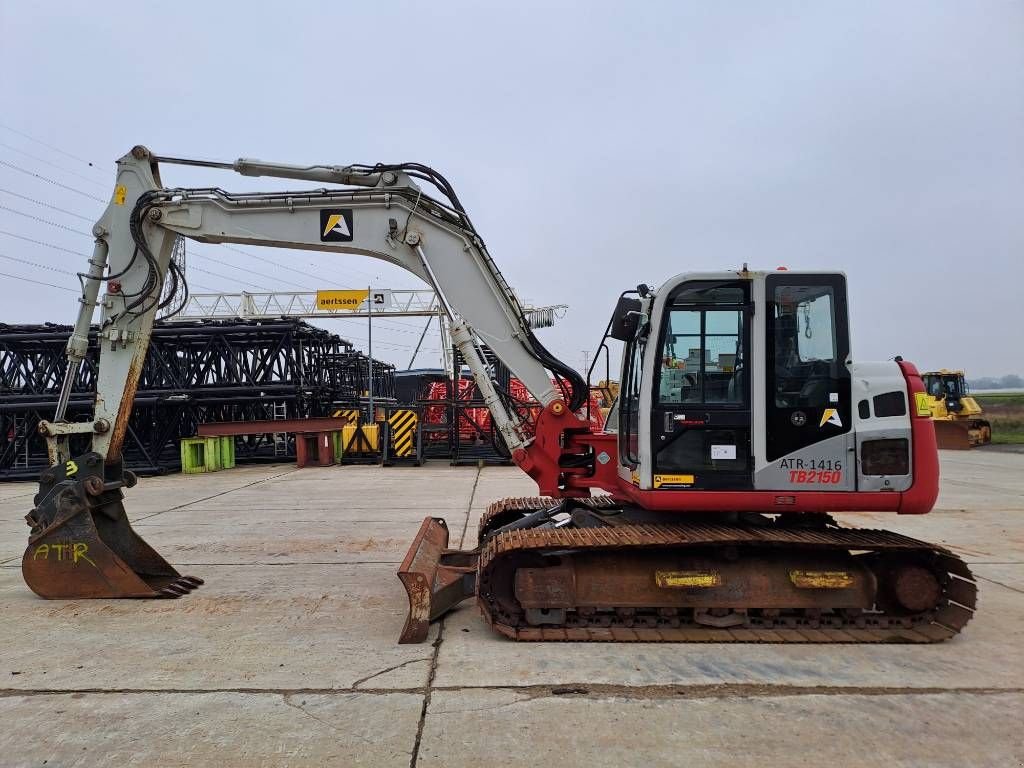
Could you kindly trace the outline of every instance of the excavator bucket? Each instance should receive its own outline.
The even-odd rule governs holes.
[[[399,638],[399,643],[420,643],[426,639],[430,622],[445,614],[459,603],[475,594],[478,551],[448,550],[449,531],[443,518],[428,517],[423,522],[398,572],[398,576],[407,591],[409,608],[405,624]]]
[[[105,466],[100,456],[94,453],[78,457],[62,466],[50,468],[43,473],[34,509],[26,518],[32,529],[22,563],[23,576],[29,587],[41,597],[55,599],[115,598],[174,598],[186,594],[203,583],[201,579],[181,575],[132,529],[124,509],[122,488],[134,486],[136,477],[118,464]]]
[[[968,421],[940,420],[934,420],[934,424],[938,449],[950,450],[968,450],[972,447],[972,443],[969,425]]]

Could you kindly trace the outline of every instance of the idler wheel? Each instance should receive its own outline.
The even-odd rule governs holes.
[[[927,568],[919,565],[905,565],[894,570],[891,577],[891,589],[893,598],[905,610],[915,613],[925,611],[936,606],[942,594],[942,588],[933,572]]]

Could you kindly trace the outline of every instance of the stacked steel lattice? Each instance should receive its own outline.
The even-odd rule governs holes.
[[[195,434],[196,425],[201,422],[325,416],[338,406],[356,406],[367,388],[368,359],[339,336],[294,319],[270,321],[206,321],[156,324],[137,393],[124,451],[128,466],[140,473],[157,473],[179,468],[178,438]],[[36,428],[40,420],[52,417],[66,365],[64,350],[71,327],[48,325],[0,325],[0,479],[34,478],[47,463],[45,445]],[[70,420],[89,418],[98,357],[94,332],[89,355],[75,384],[69,410]],[[238,460],[281,459],[294,454],[292,445],[257,436],[239,440]],[[394,393],[393,367],[374,360],[374,395],[385,399]]]
[[[464,361],[457,349],[453,351],[455,388],[450,388],[448,380],[425,379],[419,404],[424,410],[424,454],[429,457],[448,457],[453,464],[485,462],[490,463],[509,463],[509,455],[494,427],[491,414],[471,377],[464,369]],[[533,424],[541,408],[520,380],[511,376],[508,370],[493,354],[489,348],[483,348],[491,369],[494,381],[527,424]],[[591,392],[589,408],[581,409],[580,415],[586,418],[588,412],[596,430],[603,429],[603,420],[596,395]]]

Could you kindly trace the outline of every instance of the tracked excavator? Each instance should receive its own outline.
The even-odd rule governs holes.
[[[936,642],[956,635],[973,615],[976,585],[966,564],[950,550],[896,533],[838,526],[831,513],[850,511],[919,515],[931,511],[938,489],[937,453],[927,394],[915,366],[905,361],[852,362],[843,273],[747,270],[679,274],[653,289],[643,284],[620,295],[603,337],[623,343],[616,431],[598,431],[578,413],[589,392],[585,378],[544,349],[448,180],[434,169],[417,163],[295,166],[242,159],[230,164],[160,156],[139,145],[120,159],[111,202],[93,229],[96,243],[82,282],[81,310],[67,347],[68,365],[54,419],[41,425],[52,459],[27,518],[32,530],[23,560],[23,576],[33,591],[47,598],[176,598],[200,586],[202,580],[181,574],[138,536],[127,519],[122,496],[137,480],[121,461],[121,450],[155,315],[177,310],[164,297],[185,278],[170,259],[175,238],[372,256],[403,267],[433,287],[451,322],[451,338],[464,357],[515,463],[538,483],[538,497],[497,500],[479,522],[477,547],[452,551],[444,519],[425,518],[398,573],[408,593],[409,611],[399,642],[423,642],[432,620],[472,598],[495,631],[519,641]],[[161,165],[182,164],[313,183],[319,188],[277,192],[229,193],[218,187],[182,188],[161,184]],[[89,325],[98,306],[101,350],[92,419],[73,423],[65,418],[71,388],[85,357]],[[489,346],[543,407],[531,422],[489,375],[480,343]]]

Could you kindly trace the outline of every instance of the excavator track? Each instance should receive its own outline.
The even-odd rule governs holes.
[[[967,564],[947,549],[888,531],[827,526],[815,527],[705,523],[635,524],[628,521],[595,527],[545,527],[495,531],[512,519],[559,504],[555,499],[538,497],[505,499],[492,505],[481,519],[477,600],[490,624],[503,635],[521,641],[851,643],[938,643],[959,633],[972,617],[976,603],[976,585]],[[756,582],[759,575],[743,571],[744,563],[762,560],[792,578],[810,578],[812,587],[836,586],[812,582],[844,571],[780,570],[789,564],[813,563],[816,558],[851,564],[878,593],[911,594],[912,599],[894,607],[892,600],[868,598],[868,609],[828,603],[828,598],[851,590],[819,588],[793,592],[815,602],[815,607],[790,609],[776,605],[770,609],[756,602],[724,608],[687,606],[688,595],[698,595],[722,569]],[[710,552],[726,552],[728,557],[690,577],[691,587],[675,591],[682,596],[677,607],[637,605],[627,585],[619,590],[624,602],[588,609],[573,605],[573,596],[590,580],[600,582],[597,594],[628,578],[631,568],[650,582],[656,563]],[[622,504],[609,496],[578,500],[585,507],[607,512]],[[519,600],[524,592],[543,606],[547,600],[554,608],[536,608],[532,622]],[[924,591],[932,590],[925,609],[907,609],[921,590],[921,572],[931,573],[924,576]],[[560,572],[547,570],[549,559],[557,562]],[[891,574],[904,583],[893,586],[887,580]],[[751,594],[775,595],[769,591],[753,589]],[[742,599],[744,586],[731,597]],[[593,560],[588,571],[581,561]]]

